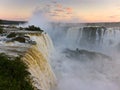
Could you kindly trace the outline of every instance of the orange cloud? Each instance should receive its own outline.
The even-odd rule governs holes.
[[[66,9],[67,13],[72,13],[73,11],[73,9],[69,7],[67,8]]]
[[[64,10],[62,9],[56,9],[53,11],[60,12],[64,12]]]
[[[64,7],[60,4],[57,4],[56,6],[57,8],[61,8]]]

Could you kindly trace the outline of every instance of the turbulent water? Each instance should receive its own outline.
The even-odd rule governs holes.
[[[118,27],[114,27],[94,26],[90,26],[71,24],[72,25],[62,24],[55,26],[57,25],[55,25],[47,30],[48,34],[44,33],[32,33],[24,34],[30,37],[30,39],[36,42],[36,45],[32,45],[27,43],[11,42],[6,43],[5,41],[0,42],[0,52],[4,52],[10,55],[14,55],[16,56],[21,55],[23,56],[22,60],[28,65],[31,76],[33,83],[33,84],[37,89],[44,90],[120,90],[120,60],[119,62],[120,55],[119,57],[120,51],[120,28]],[[47,35],[50,34],[51,38]],[[52,43],[54,43],[54,47],[53,45]]]
[[[119,44],[120,35],[119,37],[120,31],[120,27],[110,27],[106,28],[108,27],[98,26],[87,26],[73,25],[69,25],[59,24],[61,25],[52,26],[52,28],[50,32],[50,34],[52,38],[54,43],[58,45],[56,46],[60,45],[61,48],[61,45],[66,47],[73,48],[74,46],[74,49],[77,48],[93,49],[100,49],[98,48],[102,49],[114,46],[118,44]],[[62,43],[64,44],[61,44]]]
[[[5,53],[11,56],[22,56],[22,60],[27,64],[29,69],[28,70],[31,74],[31,78],[33,85],[35,88],[35,90],[49,90],[53,87],[55,86],[56,82],[56,78],[51,67],[49,58],[50,58],[52,51],[53,49],[54,51],[53,45],[51,40],[47,34],[43,33],[39,34],[41,33],[36,34],[38,33],[33,33],[29,34],[31,33],[26,34],[28,33],[24,34],[29,37],[30,37],[31,40],[36,42],[36,45],[34,45],[27,43],[14,42],[10,42],[2,41],[0,43],[0,51],[1,53]],[[5,36],[4,39],[6,39]]]
[[[53,73],[51,69],[51,67],[48,62],[45,58],[41,52],[39,52],[37,47],[32,47],[32,48],[28,50],[28,51],[23,58],[23,59],[27,64],[29,68],[29,73],[30,71],[33,81],[33,85],[37,87],[38,89],[43,90],[49,90],[51,87],[52,86],[55,84],[55,78]]]
[[[75,26],[77,25],[72,26],[68,26],[63,24],[64,25],[59,25],[52,27],[52,33],[50,30],[49,32],[55,45],[56,50],[52,58],[52,66],[55,73],[58,81],[57,86],[54,90],[120,90],[120,70],[119,72],[120,66],[120,60],[119,62],[120,55],[119,57],[120,51],[120,35],[119,37],[120,32],[120,28],[118,27],[108,27],[110,28],[103,27],[93,26],[95,27],[87,26]]]
[[[55,75],[54,74],[49,63],[50,63],[49,56],[52,50],[53,50],[53,46],[51,41],[47,34],[41,34],[43,35],[37,34],[28,34],[29,37],[30,35],[31,40],[33,40],[37,42],[37,45],[30,46],[32,47],[29,49],[28,50],[24,56],[23,59],[23,61],[25,61],[29,68],[29,73],[30,71],[33,80],[33,84],[37,89],[44,90],[50,90],[50,88],[51,88],[55,85],[56,81]]]

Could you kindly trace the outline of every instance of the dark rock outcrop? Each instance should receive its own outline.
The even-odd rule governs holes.
[[[23,37],[16,37],[11,40],[13,41],[17,41],[21,43],[25,43],[26,39]]]

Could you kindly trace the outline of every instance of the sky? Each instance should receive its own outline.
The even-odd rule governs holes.
[[[120,21],[120,0],[0,0],[0,19],[15,20],[28,20],[33,16],[38,13],[43,13],[43,15],[50,19],[54,21],[62,21],[85,22],[116,22]]]

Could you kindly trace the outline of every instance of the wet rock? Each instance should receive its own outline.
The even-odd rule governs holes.
[[[25,43],[26,39],[23,37],[16,37],[11,40],[13,41],[17,41],[21,43]]]
[[[38,44],[34,41],[31,40],[27,43],[34,45]]]

